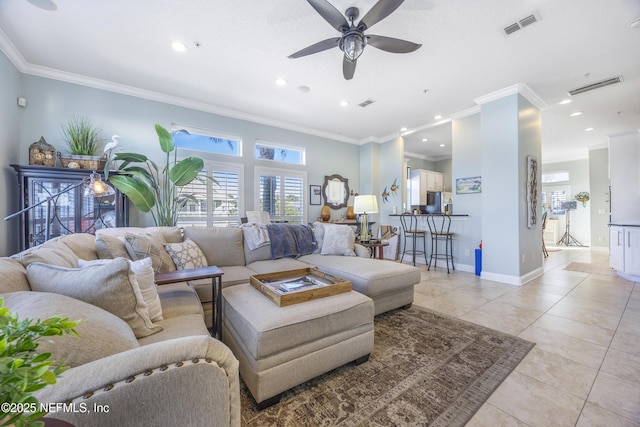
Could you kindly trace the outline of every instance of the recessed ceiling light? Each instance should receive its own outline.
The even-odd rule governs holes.
[[[178,41],[174,41],[171,45],[173,49],[179,52],[186,52],[187,50],[187,46],[183,43]]]
[[[445,147],[445,144],[440,144],[440,147]]]
[[[636,18],[628,24],[629,28],[634,29],[640,29],[640,18]]]
[[[422,142],[426,142],[429,140],[427,138],[423,138],[422,141]]]
[[[594,130],[594,128],[592,127],[588,127],[590,128],[586,128],[585,131],[589,132]]]
[[[402,127],[400,130],[402,132],[404,132],[408,129],[406,127]]]
[[[297,91],[300,93],[305,94],[310,92],[310,87],[303,85],[297,87]]]
[[[349,102],[347,101],[341,101],[340,104],[340,106],[345,107],[349,105]]]
[[[436,120],[438,120],[442,119],[442,115],[438,115],[434,116],[435,121]]]
[[[573,117],[581,115],[584,113],[581,111],[577,111],[572,113],[569,115]]]
[[[559,105],[565,105],[570,103],[573,101],[570,99],[565,99],[561,101],[560,100]]]
[[[286,86],[288,81],[282,78],[277,78],[275,82],[277,86]]]

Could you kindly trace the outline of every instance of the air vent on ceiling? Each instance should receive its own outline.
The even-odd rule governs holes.
[[[503,29],[506,35],[509,35],[540,20],[540,14],[536,11],[530,15],[525,17],[514,23],[507,26]]]
[[[359,104],[358,105],[363,108],[368,106],[375,102],[375,101],[371,99],[367,99]]]
[[[573,96],[579,94],[610,85],[619,83],[623,80],[620,76],[616,76],[618,77],[611,78],[594,83],[581,87],[569,91],[568,93]]]

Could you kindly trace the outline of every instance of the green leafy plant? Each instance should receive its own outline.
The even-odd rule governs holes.
[[[43,320],[19,319],[17,315],[10,312],[8,308],[4,306],[4,300],[0,297],[0,403],[0,421],[1,425],[30,426],[44,426],[43,422],[37,420],[46,414],[46,411],[41,411],[37,400],[32,393],[56,382],[56,377],[69,368],[61,362],[54,366],[54,361],[49,360],[51,354],[47,352],[37,353],[39,342],[46,337],[67,334],[78,335],[74,328],[80,323],[56,316]]]
[[[586,202],[590,200],[590,197],[589,192],[578,192],[574,197],[575,200],[581,202],[584,208],[585,206],[586,208]]]
[[[204,163],[202,159],[195,157],[189,157],[178,161],[172,133],[157,123],[155,129],[158,136],[161,149],[166,155],[166,164],[161,170],[157,164],[144,155],[135,153],[116,153],[113,158],[108,160],[105,169],[105,175],[113,185],[126,195],[137,208],[144,212],[151,212],[156,226],[176,226],[180,210],[189,203],[196,203],[195,197],[184,192],[184,187],[196,180],[203,180],[200,174],[204,167]],[[119,171],[117,175],[113,174],[109,176],[111,170]]]
[[[102,132],[93,122],[90,118],[79,116],[73,116],[70,120],[61,126],[64,141],[68,144],[69,152],[73,155],[83,155],[94,156],[101,141]]]

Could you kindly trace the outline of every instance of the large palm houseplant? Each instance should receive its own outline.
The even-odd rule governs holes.
[[[115,153],[107,162],[105,169],[105,175],[114,186],[129,198],[132,203],[143,212],[150,212],[157,226],[176,226],[180,211],[189,203],[196,203],[195,197],[185,191],[185,187],[195,180],[203,180],[201,173],[204,167],[204,163],[202,159],[195,157],[190,157],[178,160],[172,133],[157,123],[155,129],[158,136],[161,149],[165,154],[165,164],[162,169],[145,155],[134,153]],[[117,171],[117,173],[109,175],[110,171]]]

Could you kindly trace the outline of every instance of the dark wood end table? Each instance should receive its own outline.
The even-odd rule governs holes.
[[[384,259],[383,254],[383,247],[388,246],[390,246],[388,242],[375,241],[375,242],[371,241],[363,242],[365,241],[360,241],[356,243],[358,243],[368,248],[372,249],[372,253],[373,257],[382,260]],[[377,251],[377,255],[376,257],[376,253]]]
[[[221,332],[222,320],[221,316],[222,304],[222,275],[225,273],[216,266],[205,267],[181,270],[177,270],[169,272],[155,273],[155,284],[162,285],[201,279],[212,278],[212,284],[213,310],[212,315],[212,327],[211,334],[220,341],[222,337]]]

